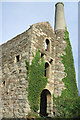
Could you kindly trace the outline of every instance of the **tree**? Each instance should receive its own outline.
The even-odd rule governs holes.
[[[27,75],[28,73],[27,81],[28,79],[28,98],[31,110],[35,112],[37,112],[37,111],[39,108],[40,99],[40,95],[43,89],[43,87],[44,89],[47,83],[47,79],[44,75],[45,67],[45,63],[43,59],[44,58],[41,58],[39,51],[40,50],[36,51],[36,55],[34,56],[33,54],[34,59],[33,57],[32,63],[30,66],[29,63],[26,59],[26,69],[28,70]]]

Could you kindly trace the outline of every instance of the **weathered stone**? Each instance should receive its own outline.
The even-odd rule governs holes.
[[[25,60],[29,61],[30,65],[32,62],[33,56],[32,52],[33,52],[35,56],[35,50],[38,50],[39,48],[40,53],[44,59],[48,66],[48,68],[46,68],[46,77],[48,77],[48,82],[46,86],[42,92],[45,91],[46,96],[48,100],[47,107],[47,112],[48,116],[53,116],[53,92],[55,97],[61,96],[61,93],[64,88],[65,90],[64,82],[63,84],[62,79],[66,76],[64,70],[66,69],[65,68],[62,62],[61,56],[64,54],[67,54],[64,52],[64,48],[65,50],[67,44],[66,43],[64,40],[64,30],[57,30],[54,32],[52,28],[49,23],[50,22],[41,22],[43,23],[38,23],[33,25],[26,31],[12,39],[5,43],[0,46],[0,65],[2,66],[2,70],[0,67],[0,82],[1,84],[0,91],[2,91],[1,99],[0,102],[2,102],[2,107],[0,107],[0,111],[2,116],[8,118],[12,117],[13,118],[25,118],[28,113],[31,112],[31,111],[28,99],[28,90],[27,92],[28,85],[27,76],[28,78],[26,67]],[[40,109],[39,107],[38,113],[40,113]],[[45,43],[47,46],[47,48],[45,48]]]

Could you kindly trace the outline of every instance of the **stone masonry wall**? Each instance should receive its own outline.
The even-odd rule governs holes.
[[[44,22],[46,23],[42,23],[34,24],[32,28],[33,28],[33,32],[32,37],[33,39],[31,43],[31,48],[34,53],[35,53],[36,48],[37,49],[41,50],[39,51],[44,54],[43,57],[46,63],[47,62],[48,62],[50,67],[49,72],[49,76],[48,83],[46,87],[48,89],[49,89],[50,92],[53,93],[54,87],[54,68],[55,70],[54,65],[55,67],[54,63],[55,59],[54,60],[55,52],[55,41],[56,37],[55,34],[50,25],[48,22]],[[46,39],[48,39],[50,43],[50,51],[45,51],[45,43]],[[52,61],[50,64],[51,59]]]
[[[64,68],[65,70],[64,66],[61,61],[61,55],[66,53],[62,50],[64,50],[66,46],[66,43],[63,38],[64,38],[64,31],[56,31],[56,35],[54,32],[52,28],[48,22],[41,22],[43,23],[38,23],[31,26],[28,30],[21,34],[17,36],[11,40],[4,44],[0,46],[0,47],[2,51],[2,56],[0,60],[2,59],[2,80],[0,80],[1,84],[1,90],[2,96],[1,100],[2,104],[2,113],[3,117],[8,118],[25,118],[26,116],[30,111],[29,100],[28,102],[27,93],[28,82],[26,79],[27,75],[26,74],[25,60],[27,59],[30,63],[31,64],[33,58],[32,51],[35,55],[35,50],[39,50],[42,55],[43,53],[43,57],[46,63],[47,62],[49,64],[48,73],[48,81],[47,86],[43,89],[48,89],[51,94],[51,105],[49,109],[48,107],[48,110],[52,116],[53,112],[53,94],[54,92],[54,96],[57,97],[61,95],[62,89],[66,89],[65,88],[64,84],[61,79],[65,77]],[[49,40],[49,47],[50,49],[46,51],[45,48],[45,44],[46,40]],[[39,111],[37,112],[40,112],[40,108]]]
[[[27,93],[26,88],[28,87],[28,83],[26,79],[27,76],[26,73],[25,61],[26,59],[29,60],[29,54],[31,47],[31,29],[30,29],[25,32],[19,35],[6,43],[1,46],[2,48],[2,79],[2,85],[1,83],[2,91],[2,99],[3,109],[2,113],[3,117],[8,118],[20,118],[25,117],[25,116],[28,112],[30,109],[30,107],[27,98]],[[17,59],[16,56],[18,56],[19,54],[19,60],[17,63]]]
[[[32,53],[33,51],[35,54],[35,50],[37,49],[41,50],[39,51],[45,55],[43,56],[46,62],[48,62],[50,67],[49,70],[50,75],[49,76],[48,83],[46,87],[51,93],[52,95],[54,88],[54,60],[55,42],[55,35],[49,23],[47,22],[44,23],[40,23],[32,25],[27,31],[17,36],[11,40],[1,46],[2,50],[2,82],[1,86],[2,90],[2,100],[3,108],[2,113],[3,117],[8,118],[22,118],[26,116],[30,110],[29,102],[27,98],[27,92],[26,88],[28,87],[28,83],[26,79],[27,75],[26,74],[25,60],[27,59],[30,63],[30,65],[33,58]],[[50,52],[46,51],[45,50],[45,40],[48,39],[49,39],[50,45]],[[19,61],[17,60],[18,58],[19,60]],[[51,61],[52,59],[52,63]]]
[[[56,41],[55,45],[56,43],[55,48],[56,46],[55,55],[55,67],[54,80],[55,78],[54,83],[54,97],[58,98],[56,97],[61,96],[62,90],[65,89],[66,89],[64,83],[62,81],[63,78],[66,77],[66,73],[64,72],[65,68],[63,62],[62,64],[62,60],[61,56],[64,54],[66,54],[64,51],[65,47],[66,49],[67,44],[65,40],[64,41],[64,37],[65,33],[64,35],[64,30],[57,30],[56,33]]]
[[[48,115],[52,116],[53,112],[53,98],[52,98],[54,90],[54,78],[55,64],[55,58],[54,60],[55,54],[55,44],[56,36],[53,30],[48,22],[44,22],[46,23],[42,23],[34,24],[32,27],[32,32],[33,30],[32,38],[33,38],[31,42],[31,48],[34,53],[35,53],[36,48],[37,49],[41,50],[39,51],[44,54],[43,57],[46,63],[47,62],[49,65],[49,69],[48,74],[49,74],[48,78],[48,82],[46,88],[43,88],[49,90],[51,94],[51,107],[46,109],[51,113]],[[50,49],[49,51],[45,51],[45,44],[47,38],[49,41]],[[40,111],[41,110],[37,111],[40,112]],[[50,108],[50,112],[49,110]],[[31,59],[32,61],[32,58]]]

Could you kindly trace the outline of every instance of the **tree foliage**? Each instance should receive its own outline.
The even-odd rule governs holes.
[[[45,63],[43,59],[44,58],[41,58],[39,51],[40,50],[36,51],[36,55],[34,56],[33,54],[34,59],[33,57],[32,63],[30,66],[29,63],[26,59],[26,67],[28,71],[27,74],[28,74],[28,78],[27,79],[29,84],[28,87],[28,98],[31,109],[32,110],[35,112],[39,109],[40,99],[40,95],[43,89],[43,87],[44,89],[47,83],[47,79],[44,75],[45,67]]]

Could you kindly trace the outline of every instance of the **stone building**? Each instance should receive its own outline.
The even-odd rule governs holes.
[[[49,116],[53,116],[54,109],[53,106],[53,99],[52,97],[54,92],[54,96],[57,97],[61,95],[62,89],[65,89],[64,82],[63,84],[62,80],[66,75],[64,71],[64,66],[61,60],[61,55],[66,53],[64,51],[64,50],[67,44],[66,43],[64,40],[65,23],[64,10],[64,4],[60,2],[55,5],[56,10],[55,11],[55,30],[54,32],[52,28],[49,23],[50,22],[43,22],[31,25],[29,29],[22,33],[18,35],[12,39],[5,43],[0,46],[0,54],[2,51],[2,56],[0,58],[0,63],[1,67],[0,68],[0,73],[1,71],[2,70],[2,80],[1,77],[1,73],[0,75],[0,79],[1,79],[0,83],[1,97],[0,101],[1,99],[0,113],[3,118],[25,118],[28,114],[30,111],[30,107],[27,95],[28,94],[26,89],[28,86],[28,82],[26,79],[26,67],[25,60],[27,59],[30,63],[31,64],[33,57],[32,52],[36,53],[35,52],[36,49],[39,49],[41,54],[41,57],[43,57],[45,61],[45,70],[46,68],[45,76],[48,77],[48,82],[46,88],[44,88],[40,96],[41,98],[40,108],[38,112],[39,114],[44,116],[48,115]],[[45,101],[45,96],[47,100]],[[45,110],[45,106],[47,106],[46,108]]]

